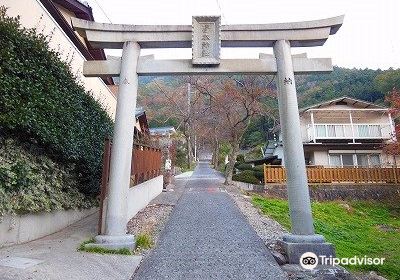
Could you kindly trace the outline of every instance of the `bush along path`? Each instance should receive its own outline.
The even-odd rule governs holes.
[[[162,232],[156,247],[142,263],[133,279],[155,279],[159,280],[164,279],[241,279],[287,279],[286,275],[280,268],[262,241],[248,223],[229,195],[222,187],[223,178],[215,171],[210,168],[208,163],[199,163],[191,177],[187,179],[185,190],[171,214],[170,218]]]
[[[48,211],[54,210],[87,207],[93,204],[93,197],[97,194],[101,175],[101,161],[104,137],[112,134],[113,123],[102,106],[78,83],[76,78],[71,72],[69,66],[60,59],[60,54],[50,49],[47,42],[50,38],[37,34],[35,30],[22,28],[17,18],[11,18],[6,15],[6,8],[0,5],[0,150],[0,199],[13,200],[12,205],[0,202],[0,214]],[[15,153],[8,155],[5,151],[11,146],[15,146]]]

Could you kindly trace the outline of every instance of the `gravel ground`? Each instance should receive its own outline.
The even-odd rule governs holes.
[[[160,233],[164,227],[165,223],[168,219],[171,212],[172,212],[173,206],[169,205],[155,204],[157,205],[150,205],[141,211],[133,218],[129,221],[127,226],[128,232],[135,235],[142,234],[146,234],[150,236],[153,242],[153,244],[157,244],[158,238]],[[142,250],[138,253],[144,255],[150,250]]]
[[[272,244],[274,244],[276,240],[281,240],[283,235],[287,232],[278,222],[262,214],[259,209],[256,208],[252,205],[250,196],[246,196],[242,194],[238,187],[232,185],[227,187],[227,191],[235,202],[238,207],[244,215],[257,234],[265,243],[270,249]]]
[[[167,191],[163,192],[150,202],[150,204],[144,209],[135,215],[127,224],[128,232],[137,236],[139,234],[147,234],[152,237],[153,245],[150,249],[137,251],[134,253],[146,256],[150,251],[150,250],[156,246],[161,232],[165,226],[174,207],[176,205],[184,190],[186,182],[185,180],[176,180],[175,182],[167,187]]]

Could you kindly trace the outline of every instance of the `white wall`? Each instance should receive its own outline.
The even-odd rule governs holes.
[[[87,91],[92,91],[94,97],[107,111],[112,119],[114,119],[116,107],[116,97],[108,88],[100,78],[87,78],[82,75],[83,67],[84,57],[75,46],[57,23],[51,16],[38,0],[0,0],[0,5],[8,6],[7,15],[15,17],[20,16],[21,25],[27,28],[36,28],[38,32],[51,37],[49,44],[51,48],[61,53],[61,59],[66,62],[70,62],[72,72],[78,77],[78,81],[82,82]]]
[[[300,117],[300,124],[302,139],[303,142],[309,142],[308,139],[308,125],[311,124],[311,120],[309,115],[305,114],[301,114]]]
[[[58,211],[48,213],[30,214],[16,216],[8,215],[2,217],[0,224],[0,247],[14,245],[34,240],[56,232],[91,214],[95,213],[99,208],[91,208],[93,209]]]
[[[282,163],[281,164],[283,167],[284,163],[284,159],[283,146],[279,145],[275,148],[275,149],[273,153],[273,156],[277,156],[279,158],[277,159],[282,159]]]
[[[128,213],[127,215],[128,221],[133,217],[141,210],[145,208],[150,202],[150,201],[156,197],[162,192],[163,186],[163,176],[161,175],[137,185],[130,188],[128,194]]]

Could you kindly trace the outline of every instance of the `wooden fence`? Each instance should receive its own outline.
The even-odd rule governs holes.
[[[307,172],[308,182],[316,184],[321,183],[400,183],[400,168],[375,168],[353,167],[346,167],[340,168],[332,167],[327,167],[307,166]],[[264,165],[264,175],[265,183],[282,183],[286,182],[286,175],[285,168],[281,166],[270,166]]]
[[[131,187],[158,176],[161,174],[162,154],[160,149],[141,144],[134,143],[132,154],[131,175]],[[110,168],[111,151],[112,143],[110,139],[106,139],[105,142],[103,158],[103,167],[102,186],[108,185],[108,180]]]

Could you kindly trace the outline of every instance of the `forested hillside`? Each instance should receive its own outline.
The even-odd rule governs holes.
[[[379,90],[375,84],[375,78],[383,72],[380,70],[362,69],[364,70],[335,67],[333,72],[329,74],[318,74],[302,76],[298,76],[296,80],[300,107],[311,105],[343,96],[347,96],[372,102],[376,102],[380,103],[384,101],[384,94]]]
[[[296,83],[300,108],[329,100],[346,96],[371,102],[380,104],[384,104],[387,93],[395,87],[400,89],[400,70],[395,70],[391,69],[387,70],[357,69],[351,69],[339,67],[334,67],[333,73],[327,74],[317,74],[296,76]],[[276,124],[267,116],[263,116],[255,119],[249,128],[242,142],[242,146],[254,146],[264,142],[273,136],[268,131]],[[141,93],[139,96],[139,103],[143,96],[150,96],[156,94],[147,86],[156,78],[152,77],[146,77],[140,80],[141,88]],[[149,120],[151,125],[177,125],[172,118],[165,118],[156,114],[154,119]],[[170,85],[179,84],[186,81],[189,77],[162,77],[163,82]],[[277,99],[268,98],[265,102],[273,106],[278,106]],[[273,91],[277,91],[274,81],[269,85]],[[158,108],[145,108],[150,112],[156,110]],[[269,81],[274,77],[268,76]]]

